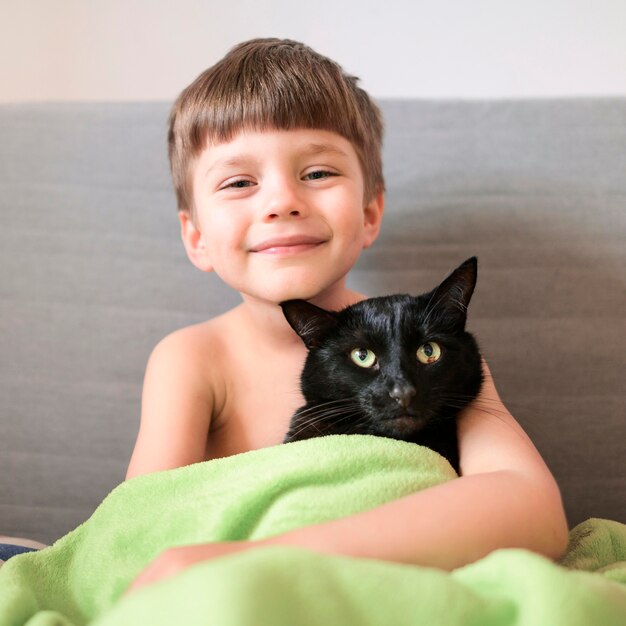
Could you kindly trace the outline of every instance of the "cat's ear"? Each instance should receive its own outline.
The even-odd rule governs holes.
[[[448,277],[434,290],[427,297],[431,305],[443,310],[450,321],[464,328],[467,316],[467,310],[477,281],[477,257],[471,257],[450,273]]]
[[[308,349],[318,347],[320,337],[337,324],[337,319],[336,314],[320,308],[304,300],[289,300],[280,304],[286,319],[291,326],[304,342]]]

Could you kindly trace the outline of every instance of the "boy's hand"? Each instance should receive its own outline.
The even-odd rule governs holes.
[[[144,586],[175,575],[195,564],[248,549],[257,543],[249,541],[235,541],[231,542],[211,543],[170,548],[162,553],[145,568],[126,590],[125,594],[130,593]]]

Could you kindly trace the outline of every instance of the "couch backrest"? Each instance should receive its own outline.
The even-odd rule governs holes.
[[[466,257],[479,256],[479,282],[470,310],[469,327],[477,335],[507,406],[532,436],[559,481],[571,524],[592,516],[626,520],[624,376],[626,293],[626,99],[510,102],[381,102],[386,120],[385,166],[388,194],[384,226],[378,243],[364,254],[351,278],[352,286],[372,295],[426,291]],[[211,317],[240,302],[216,277],[200,273],[187,261],[179,239],[175,205],[166,159],[165,136],[168,104],[5,104],[0,110],[0,533],[52,541],[82,522],[124,476],[138,427],[141,387],[146,358],[159,339],[176,328]]]

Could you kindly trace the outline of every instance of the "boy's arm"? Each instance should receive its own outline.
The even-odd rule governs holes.
[[[462,477],[439,486],[418,492],[368,511],[315,526],[298,529],[269,540],[270,544],[295,545],[319,551],[452,569],[479,559],[495,549],[511,547],[528,549],[556,559],[566,547],[568,530],[558,486],[539,454],[525,433],[501,403],[488,370],[485,365],[486,380],[479,399],[464,412],[459,424],[460,457]]]
[[[140,428],[126,477],[128,479],[141,474],[180,467],[204,460],[207,440],[214,401],[211,385],[207,383],[206,364],[201,362],[196,328],[192,327],[175,332],[163,339],[155,348],[149,358],[144,379]]]
[[[489,372],[485,365],[485,382],[479,398],[464,412],[459,425],[460,456],[462,477],[351,516],[299,529],[263,541],[205,544],[174,548],[163,553],[133,583],[131,590],[175,574],[197,562],[260,545],[291,545],[322,552],[453,569],[477,560],[495,549],[508,547],[525,548],[556,559],[566,548],[568,530],[558,486],[533,444],[500,401]]]

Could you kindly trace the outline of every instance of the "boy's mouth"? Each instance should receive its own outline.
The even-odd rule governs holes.
[[[295,254],[312,249],[324,243],[324,239],[315,236],[299,235],[271,238],[254,245],[249,252],[257,253],[274,254],[278,255],[283,254]]]

